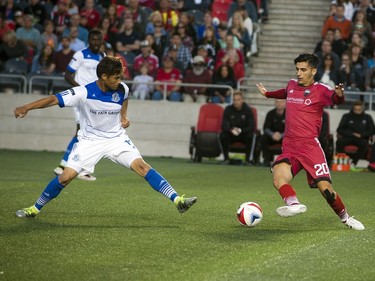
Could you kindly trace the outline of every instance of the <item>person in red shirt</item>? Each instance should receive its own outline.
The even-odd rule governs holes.
[[[340,29],[342,35],[342,39],[347,40],[349,39],[351,33],[352,23],[350,20],[346,19],[344,15],[345,11],[345,8],[343,4],[339,4],[338,6],[337,4],[337,10],[335,15],[329,17],[325,22],[323,26],[322,33],[322,37],[324,38],[326,33],[328,29]]]
[[[177,84],[168,84],[166,90],[167,88],[166,98],[170,101],[182,101],[182,96],[180,91],[182,87],[178,84],[182,82],[182,76],[180,71],[173,66],[175,62],[172,56],[166,55],[163,60],[163,67],[159,69],[155,81],[158,82],[173,82]],[[152,100],[162,100],[164,95],[164,84],[160,85],[155,85],[155,91],[152,96]]]
[[[152,49],[150,44],[149,41],[145,40],[141,42],[141,54],[135,57],[133,65],[133,68],[134,74],[139,74],[141,66],[145,63],[149,64],[148,65],[148,74],[153,77],[155,78],[158,70],[159,68],[159,60],[157,56],[153,54],[152,53]]]
[[[94,0],[85,0],[85,6],[81,9],[80,13],[81,19],[81,25],[89,30],[96,28],[99,23],[101,19],[100,13],[95,9],[94,4]]]
[[[286,99],[286,111],[284,136],[282,144],[282,152],[272,165],[273,184],[287,205],[277,208],[276,212],[283,217],[288,217],[306,212],[306,205],[300,204],[295,191],[291,184],[292,180],[303,168],[306,172],[308,184],[312,188],[318,188],[331,207],[345,225],[356,230],[364,230],[363,224],[349,215],[338,193],[333,190],[329,168],[325,156],[318,139],[322,125],[322,115],[325,106],[330,106],[334,104],[341,104],[345,102],[344,89],[342,84],[336,85],[334,89],[314,81],[314,75],[316,74],[319,61],[318,57],[314,54],[301,54],[294,61],[297,75],[297,79],[290,80],[285,88],[275,91],[268,91],[260,82],[257,86],[262,95],[268,98]]]

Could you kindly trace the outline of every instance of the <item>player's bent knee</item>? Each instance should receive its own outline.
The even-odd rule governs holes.
[[[145,161],[141,158],[134,160],[131,165],[131,169],[133,170],[138,174],[143,177],[146,175],[151,168],[150,165],[145,162],[143,162]]]

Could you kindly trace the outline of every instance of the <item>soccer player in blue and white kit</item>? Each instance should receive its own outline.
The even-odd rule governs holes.
[[[82,86],[95,81],[98,79],[96,72],[96,68],[98,64],[105,55],[99,51],[103,42],[101,30],[94,29],[89,32],[88,41],[88,47],[78,51],[74,54],[66,70],[64,78],[71,86]],[[70,153],[74,145],[77,141],[77,135],[75,135],[70,142],[67,147],[63,157],[60,163],[60,166],[54,169],[54,174],[59,175],[62,173],[68,159]],[[97,180],[94,176],[83,170],[77,177],[84,180]],[[80,119],[80,107],[74,107],[75,119],[77,126],[76,133],[80,127],[79,121]]]
[[[97,67],[98,80],[83,86],[74,87],[63,92],[30,103],[16,108],[14,112],[16,118],[23,118],[31,110],[58,105],[61,107],[76,106],[80,108],[80,129],[78,133],[78,141],[70,154],[65,168],[62,174],[54,178],[46,187],[33,206],[16,211],[17,217],[35,217],[48,202],[58,196],[61,191],[83,170],[93,172],[95,166],[101,158],[107,158],[114,162],[131,169],[144,178],[154,189],[167,197],[176,204],[178,211],[182,213],[188,210],[196,201],[197,197],[184,198],[184,196],[179,196],[173,188],[160,174],[144,161],[140,153],[128,136],[125,130],[130,124],[127,118],[128,98],[129,90],[128,86],[121,82],[123,68],[120,58],[108,56],[101,60]]]
[[[294,60],[297,76],[297,80],[291,79],[285,88],[274,91],[268,91],[260,82],[257,86],[262,95],[268,98],[286,99],[286,112],[284,137],[282,143],[282,152],[272,165],[273,181],[275,187],[286,204],[276,210],[279,215],[283,217],[288,217],[306,212],[306,206],[300,203],[298,199],[295,191],[291,184],[292,179],[303,169],[305,170],[308,184],[311,188],[318,188],[330,206],[344,224],[353,229],[358,230],[364,230],[363,224],[349,215],[339,195],[332,187],[330,172],[326,160],[324,152],[318,139],[322,125],[322,115],[325,106],[330,106],[334,104],[341,104],[345,102],[344,90],[342,84],[337,85],[334,90],[323,84],[314,81],[314,77],[317,71],[319,60],[317,56],[313,54],[301,54]]]

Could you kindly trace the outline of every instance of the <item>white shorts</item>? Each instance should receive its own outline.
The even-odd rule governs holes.
[[[73,147],[68,159],[66,167],[73,168],[78,174],[84,170],[90,173],[94,172],[95,165],[103,158],[107,158],[114,162],[119,164],[125,167],[130,168],[132,162],[136,159],[143,158],[136,147],[131,141],[126,133],[121,135],[121,136],[109,139],[99,140],[88,139],[81,137],[78,138],[79,140]]]

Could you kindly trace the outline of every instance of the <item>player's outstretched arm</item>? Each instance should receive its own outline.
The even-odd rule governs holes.
[[[126,128],[130,126],[130,122],[127,118],[128,99],[127,99],[123,102],[121,112],[121,118],[120,122],[121,122],[123,128]]]
[[[343,83],[339,83],[339,84],[335,86],[335,92],[337,96],[342,97],[344,96],[344,87]]]
[[[43,108],[50,107],[58,104],[58,100],[56,96],[54,95],[41,99],[22,106],[18,107],[14,110],[14,114],[16,118],[21,118],[25,117],[29,110],[38,109]]]
[[[256,85],[258,89],[263,96],[265,96],[265,94],[267,91],[267,90],[263,85],[262,83],[257,83]]]

